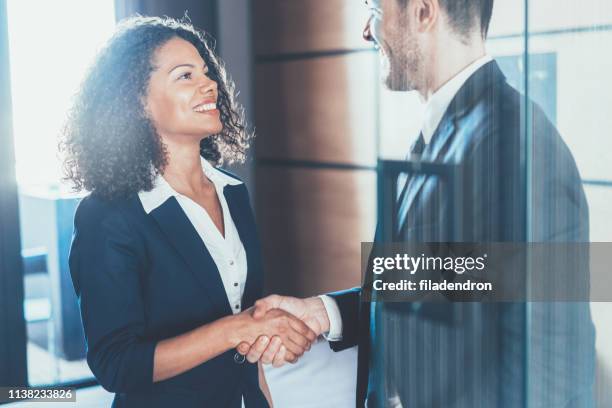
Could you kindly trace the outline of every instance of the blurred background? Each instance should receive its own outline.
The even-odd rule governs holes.
[[[92,0],[0,0],[0,385],[70,385],[80,387],[78,406],[108,406],[112,397],[98,386],[87,366],[79,312],[67,267],[74,209],[80,197],[60,182],[60,162],[57,156],[57,140],[68,106],[89,62],[120,19],[135,14],[183,17],[186,13],[194,25],[217,38],[216,49],[226,63],[257,136],[246,164],[232,169],[246,181],[252,195],[264,251],[267,292],[307,296],[359,285],[360,278],[360,244],[373,238],[376,213],[376,175],[378,159],[402,159],[420,130],[423,105],[415,93],[391,93],[380,85],[377,52],[360,37],[369,13],[361,0]],[[608,0],[496,0],[487,51],[496,58],[511,84],[541,105],[572,151],[581,174],[589,204],[592,242],[612,241],[612,55],[607,44],[612,43],[612,3]],[[333,354],[322,342],[297,365],[267,372],[276,406],[354,407],[355,349]],[[592,303],[592,312],[597,331],[597,382],[594,392],[600,407],[612,406],[612,307],[609,303]]]

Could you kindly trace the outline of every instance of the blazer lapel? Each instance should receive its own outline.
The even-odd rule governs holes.
[[[242,184],[238,185],[226,185],[224,188],[224,194],[230,213],[246,252],[248,270],[242,304],[243,310],[253,305],[255,301],[261,295],[262,287],[262,281],[261,276],[258,270],[259,263],[259,250],[256,237],[255,224],[251,215],[251,211],[247,197],[248,193]]]
[[[161,230],[168,238],[171,244],[182,257],[191,270],[196,281],[206,290],[209,299],[217,311],[219,315],[226,315],[233,314],[217,267],[208,250],[195,229],[181,208],[175,197],[171,197],[160,206],[153,210],[150,214],[158,224]]]
[[[424,150],[421,160],[429,162],[438,161],[446,145],[452,141],[457,126],[456,122],[471,109],[486,89],[506,79],[495,61],[491,61],[479,68],[466,82],[460,89],[451,102],[432,137],[431,141]],[[414,180],[398,208],[398,232],[404,229],[407,217],[429,176],[419,175]]]

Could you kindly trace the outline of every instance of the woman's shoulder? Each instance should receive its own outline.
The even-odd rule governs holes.
[[[75,214],[75,222],[91,222],[95,224],[100,223],[109,218],[124,218],[132,212],[134,208],[134,201],[137,196],[133,195],[121,198],[105,198],[94,192],[87,195],[78,203]]]

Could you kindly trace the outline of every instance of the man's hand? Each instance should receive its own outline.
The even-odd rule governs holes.
[[[231,318],[236,321],[235,330],[231,330],[230,342],[240,350],[240,346],[244,345],[248,348],[251,343],[256,347],[264,347],[269,341],[279,352],[277,359],[288,358],[294,361],[306,351],[310,349],[311,345],[316,339],[318,335],[304,322],[287,311],[277,308],[268,310],[264,313],[260,311],[257,319],[253,316],[255,308],[251,308]],[[278,346],[281,342],[283,350]],[[258,360],[248,360],[254,363]]]
[[[314,297],[303,299],[274,295],[256,301],[254,308],[253,315],[254,319],[262,319],[270,309],[282,309],[303,321],[317,336],[325,332],[329,331],[329,319],[321,298]],[[283,365],[287,362],[295,363],[298,357],[284,346],[280,338],[274,335],[270,341],[262,336],[250,347],[248,343],[242,342],[237,348],[240,353],[246,354],[248,361],[253,363],[260,360],[266,364],[272,363],[275,367],[279,367]]]

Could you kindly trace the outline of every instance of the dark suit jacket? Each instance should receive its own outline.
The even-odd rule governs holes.
[[[417,308],[409,304],[384,304],[378,308],[360,300],[361,290],[352,290],[331,294],[337,301],[343,321],[343,340],[329,344],[335,351],[359,344],[357,406],[362,406],[367,394],[369,404],[378,400],[381,394],[399,397],[404,407],[529,407],[591,407],[594,372],[594,331],[587,303],[550,303],[530,304],[528,309],[525,303],[426,303]],[[435,177],[415,177],[398,218],[403,220],[399,241],[440,242],[451,241],[474,242],[588,242],[588,209],[579,174],[572,156],[555,128],[536,104],[525,105],[523,96],[507,84],[495,61],[486,64],[470,77],[455,96],[423,154],[423,160],[463,165],[464,178],[460,194],[451,197],[444,193],[441,181]],[[531,157],[526,159],[523,130],[527,113],[531,116],[532,132]],[[450,229],[457,200],[462,200],[463,210],[459,216],[462,226],[460,236],[452,236]],[[389,324],[381,339],[371,340],[371,327]],[[373,380],[372,370],[385,373],[383,382]],[[527,210],[531,215],[532,227],[527,229]],[[533,194],[526,196],[528,180]],[[532,165],[529,173],[525,165],[529,160]],[[372,312],[379,318],[371,321]]]
[[[76,210],[74,234],[69,261],[73,283],[79,300],[87,345],[87,362],[103,388],[116,393],[113,407],[229,407],[240,408],[242,394],[247,407],[268,407],[259,387],[257,366],[235,357],[236,351],[230,350],[182,374],[153,384],[153,361],[155,346],[161,340],[176,336],[232,313],[217,267],[204,244],[174,197],[170,198],[149,214],[145,213],[137,194],[123,200],[105,201],[92,194],[83,199]],[[246,188],[243,184],[225,186],[224,194],[247,255],[248,273],[242,305],[247,309],[262,295],[263,279],[258,238]]]

